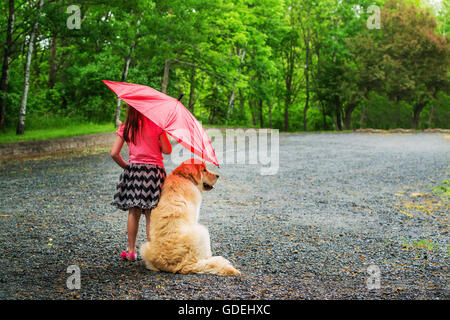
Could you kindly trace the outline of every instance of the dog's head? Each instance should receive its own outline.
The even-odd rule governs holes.
[[[209,191],[213,189],[214,184],[218,181],[219,175],[208,170],[204,162],[193,158],[185,161],[172,172],[173,175],[177,175],[190,180],[201,190]]]

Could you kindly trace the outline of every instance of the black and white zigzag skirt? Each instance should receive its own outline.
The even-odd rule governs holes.
[[[157,206],[160,198],[162,188],[166,175],[164,168],[156,165],[140,163],[130,163],[124,170],[120,176],[113,202],[110,204],[124,211],[134,207],[142,209],[152,209]]]

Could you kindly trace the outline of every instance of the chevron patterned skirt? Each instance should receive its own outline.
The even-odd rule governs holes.
[[[130,163],[124,170],[120,176],[113,202],[110,204],[124,211],[134,207],[142,209],[152,209],[157,206],[160,198],[162,188],[166,175],[164,168],[156,165],[140,163]]]

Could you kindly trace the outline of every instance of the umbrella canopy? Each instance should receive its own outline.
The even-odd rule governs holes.
[[[102,80],[119,98],[127,103],[155,123],[155,124],[168,133],[178,142],[186,148],[203,159],[219,166],[215,153],[210,140],[202,125],[198,121],[180,101],[156,90],[147,86],[137,84],[117,82]]]

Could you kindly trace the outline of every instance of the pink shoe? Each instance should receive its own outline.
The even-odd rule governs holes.
[[[126,250],[122,252],[120,256],[122,259],[130,261],[136,261],[136,256],[137,256],[136,252],[130,253],[129,254]]]

